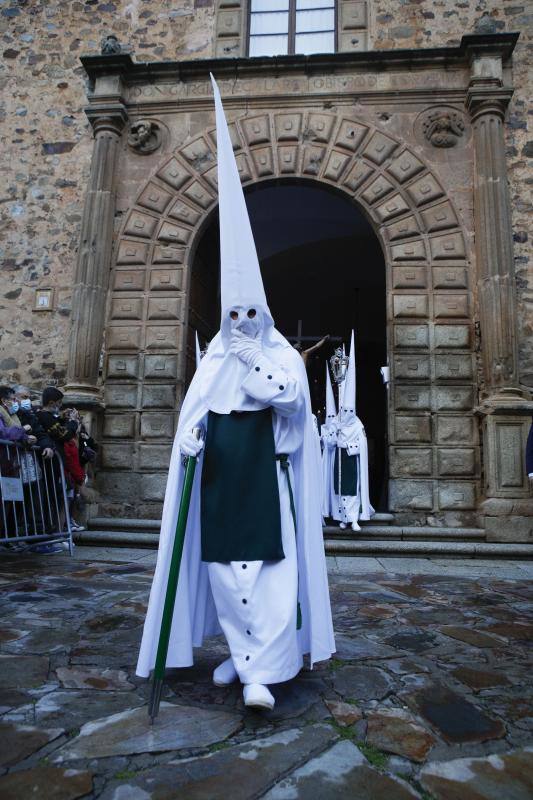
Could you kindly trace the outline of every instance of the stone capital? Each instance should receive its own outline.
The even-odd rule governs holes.
[[[509,88],[498,87],[484,81],[480,81],[472,80],[468,89],[465,104],[473,122],[480,117],[486,115],[494,115],[503,120],[508,106],[513,94],[513,90]]]
[[[104,103],[92,104],[85,108],[85,112],[93,129],[95,138],[100,133],[104,131],[114,133],[117,137],[120,136],[128,120],[128,115],[126,107],[121,102],[114,102],[110,103]]]
[[[474,411],[478,416],[483,417],[491,415],[533,416],[533,402],[530,394],[528,390],[521,387],[511,387],[503,387],[485,398]]]

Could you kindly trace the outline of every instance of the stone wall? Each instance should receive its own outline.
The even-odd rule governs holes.
[[[0,344],[0,380],[26,381],[37,388],[48,382],[64,383],[67,358],[70,306],[70,290],[93,139],[83,111],[87,91],[78,55],[99,52],[101,38],[111,31],[132,49],[138,61],[206,58],[214,54],[216,0],[118,0],[114,2],[49,0],[5,1],[0,6],[0,23],[2,30],[1,102],[0,106],[3,186],[1,191],[0,260],[2,271],[0,302],[2,337]],[[520,30],[521,36],[513,58],[515,92],[506,129],[509,177],[511,186],[516,271],[519,302],[521,380],[533,387],[533,275],[528,259],[528,221],[531,217],[528,188],[527,160],[533,153],[526,126],[527,100],[532,91],[527,82],[527,59],[531,49],[531,17],[521,0],[479,2],[371,0],[368,4],[368,31],[370,48],[386,49],[456,45],[464,32],[470,32],[483,13],[487,13],[496,31]],[[54,288],[54,313],[32,311],[37,288]]]
[[[23,0],[0,3],[0,24],[2,32],[2,61],[0,76],[0,135],[2,171],[0,242],[1,285],[0,292],[0,380],[23,381],[36,388],[48,383],[64,384],[68,352],[72,280],[92,148],[92,133],[83,109],[86,104],[87,89],[79,55],[100,52],[101,38],[112,32],[133,51],[138,61],[205,58],[212,55],[214,0],[117,0],[113,2],[49,0]],[[54,288],[53,313],[33,311],[36,289]]]

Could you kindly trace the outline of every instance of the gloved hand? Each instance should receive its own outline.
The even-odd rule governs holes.
[[[183,455],[188,456],[196,457],[200,452],[204,446],[204,440],[196,438],[195,434],[190,431],[183,434],[180,440],[179,445],[180,450]]]
[[[251,369],[253,368],[262,356],[262,347],[260,338],[253,338],[248,336],[240,331],[236,329],[232,331],[230,347],[229,351],[234,354]]]

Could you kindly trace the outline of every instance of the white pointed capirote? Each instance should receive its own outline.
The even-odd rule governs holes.
[[[223,324],[228,311],[236,307],[261,309],[266,316],[271,317],[264,290],[256,248],[237,165],[218,87],[213,76],[211,75],[215,104],[217,139],[217,166],[220,232],[221,283],[221,306]]]
[[[339,420],[341,415],[343,403],[343,397],[346,380],[346,378],[338,384],[338,410]],[[345,360],[346,356],[345,345],[343,342],[342,346],[342,350],[343,360]]]
[[[325,423],[328,424],[332,422],[337,416],[337,410],[329,370],[328,362],[326,360],[326,418]]]
[[[352,329],[348,365],[345,379],[343,383],[342,402],[340,410],[340,418],[343,423],[347,423],[355,419],[356,415],[356,365],[354,336],[354,332]]]
[[[198,333],[199,332],[195,331],[195,347],[196,365],[196,369],[198,369],[202,358],[199,340]]]

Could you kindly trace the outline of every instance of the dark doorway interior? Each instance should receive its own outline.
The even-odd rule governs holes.
[[[246,197],[268,300],[277,327],[293,344],[299,340],[305,350],[326,334],[330,334],[330,341],[309,358],[307,366],[313,410],[323,420],[325,399],[325,362],[333,353],[334,348],[344,341],[348,349],[351,329],[355,328],[357,375],[357,412],[366,429],[369,446],[371,500],[376,510],[387,510],[386,390],[381,380],[380,367],[386,364],[386,292],[384,259],[378,239],[367,220],[355,205],[342,195],[314,183],[279,182],[254,185],[247,190]],[[219,242],[218,217],[215,213],[198,244],[192,271],[188,351],[188,378],[192,377],[194,369],[194,331],[198,330],[202,345],[218,331],[220,319],[219,292]]]

